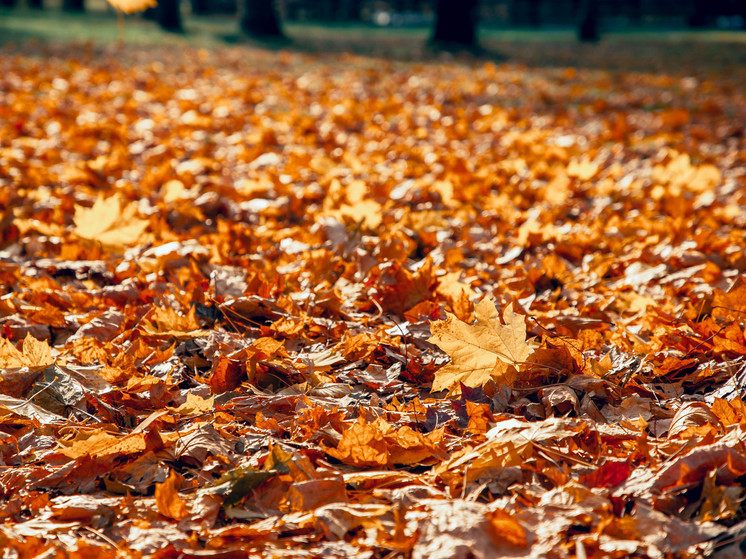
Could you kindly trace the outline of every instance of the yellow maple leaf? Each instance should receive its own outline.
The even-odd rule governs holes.
[[[106,247],[122,248],[136,243],[147,227],[149,222],[136,217],[137,209],[136,204],[132,203],[123,206],[119,194],[106,199],[101,194],[91,209],[75,205],[74,222],[76,226],[75,233],[81,238],[99,242]]]
[[[460,281],[461,271],[446,274],[440,277],[436,292],[440,295],[449,303],[457,318],[461,320],[468,320],[472,312],[472,306],[471,302],[472,298],[476,296],[476,292],[472,289],[470,285]]]
[[[450,394],[459,394],[461,383],[471,387],[483,386],[491,381],[508,386],[512,386],[517,376],[519,365],[525,361],[534,349],[526,342],[526,326],[525,317],[514,312],[512,303],[506,307],[503,316],[505,324],[501,324],[495,304],[491,301],[484,298],[475,308],[476,324],[467,324],[448,312],[446,321],[436,321],[431,326],[432,335],[428,341],[437,345],[451,357],[451,363],[443,367],[435,373],[432,392],[448,389]]]
[[[169,307],[153,307],[145,317],[142,323],[144,332],[150,335],[172,335],[178,338],[184,336],[189,337],[202,334],[199,323],[196,317],[196,307],[191,307],[185,316],[181,314]]]
[[[204,398],[190,392],[187,396],[186,402],[175,408],[168,407],[182,416],[198,415],[212,412],[215,408],[214,397]]]
[[[324,212],[342,222],[347,218],[356,223],[362,222],[367,228],[376,229],[382,222],[382,205],[367,196],[369,188],[363,180],[353,180],[345,187],[335,178],[330,185],[327,196],[324,201]]]
[[[50,346],[44,341],[38,340],[28,333],[23,342],[22,351],[17,350],[10,341],[4,338],[0,338],[0,368],[18,368],[22,367],[41,368],[49,367],[54,361],[51,352]]]

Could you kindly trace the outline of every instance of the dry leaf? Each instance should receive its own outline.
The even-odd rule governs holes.
[[[52,364],[54,360],[51,354],[51,348],[47,343],[36,339],[30,333],[23,340],[22,351],[18,351],[12,343],[7,338],[0,338],[0,368],[18,368],[22,367],[39,368],[45,368]]]
[[[476,305],[476,323],[472,325],[468,324],[449,314],[447,320],[434,322],[431,326],[432,335],[428,341],[437,345],[451,357],[451,363],[437,371],[432,388],[433,392],[447,389],[452,395],[460,392],[460,383],[472,387],[483,386],[492,381],[499,385],[512,386],[518,374],[518,367],[524,363],[533,350],[526,340],[526,324],[524,316],[514,313],[512,303],[507,306],[503,314],[505,324],[501,323],[494,303],[486,299]]]
[[[155,489],[155,498],[158,512],[167,517],[176,520],[183,520],[188,514],[186,504],[177,491],[176,485],[179,480],[179,476],[172,470],[165,482],[156,484]]]
[[[105,199],[101,193],[91,209],[76,205],[74,218],[76,234],[81,238],[99,243],[106,247],[111,247],[120,250],[135,243],[141,237],[148,225],[148,221],[137,218],[137,206],[133,203],[124,205],[118,194]]]

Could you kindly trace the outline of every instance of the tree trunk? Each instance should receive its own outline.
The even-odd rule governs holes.
[[[701,28],[705,27],[711,23],[711,9],[713,5],[712,0],[694,0],[693,4],[693,8],[689,18],[689,26],[692,28]]]
[[[16,3],[16,0],[0,0],[0,6],[7,8],[11,8],[15,7]]]
[[[509,6],[510,21],[512,25],[519,26],[539,27],[541,22],[540,19],[540,0],[512,0]]]
[[[600,39],[599,26],[599,7],[598,0],[580,0],[578,15],[578,20],[577,35],[579,40],[583,42],[596,42]]]
[[[43,0],[29,0],[29,7],[36,10],[40,10],[44,8],[43,4]]]
[[[643,19],[643,0],[632,0],[628,2],[627,13],[630,23],[636,26],[641,26]]]
[[[157,20],[161,28],[167,31],[177,33],[183,32],[180,10],[180,4],[179,0],[158,0],[157,13]]]
[[[240,26],[242,31],[249,36],[261,39],[282,39],[284,36],[272,0],[243,0],[241,3],[242,11],[240,19]]]
[[[435,24],[430,43],[438,47],[448,49],[465,49],[474,50],[478,48],[476,35],[477,19],[476,11],[478,0],[438,0],[436,6]]]
[[[192,14],[197,15],[206,15],[210,13],[210,8],[209,4],[210,4],[209,0],[191,0],[191,8]]]
[[[62,7],[64,11],[75,12],[81,12],[85,11],[85,4],[84,0],[63,0],[63,4]]]

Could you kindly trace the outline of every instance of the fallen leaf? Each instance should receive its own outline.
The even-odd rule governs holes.
[[[120,250],[137,242],[148,226],[148,221],[136,218],[137,208],[134,202],[123,206],[121,198],[117,195],[106,198],[101,193],[91,208],[76,205],[74,218],[76,234],[81,238],[99,243],[106,247],[110,247]]]
[[[533,350],[526,340],[526,324],[524,316],[514,313],[512,303],[507,306],[503,314],[505,324],[500,323],[494,303],[486,299],[476,305],[476,324],[470,325],[447,313],[446,321],[436,321],[431,326],[432,335],[428,341],[437,345],[451,356],[452,363],[436,371],[432,392],[448,389],[450,394],[459,394],[461,383],[471,387],[483,386],[492,381],[499,385],[513,386],[518,374],[518,367],[524,363]]]
[[[22,351],[18,351],[12,343],[7,338],[0,338],[0,369],[5,368],[19,368],[23,367],[38,368],[46,368],[54,362],[51,352],[51,348],[46,342],[38,340],[28,333],[23,342]]]
[[[165,482],[156,484],[155,489],[155,499],[158,512],[167,517],[178,521],[184,519],[188,514],[186,504],[177,491],[176,485],[179,480],[179,476],[172,470]]]

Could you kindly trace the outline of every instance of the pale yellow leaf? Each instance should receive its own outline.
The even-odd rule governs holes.
[[[38,340],[29,334],[28,333],[23,342],[23,353],[28,362],[28,366],[35,367],[46,367],[52,364],[54,360],[51,353],[51,349],[47,342]]]
[[[105,246],[118,248],[122,248],[135,243],[140,237],[148,226],[148,221],[136,217],[137,209],[135,204],[129,204],[122,207],[122,202],[119,196],[115,195],[107,199],[100,195],[92,208],[87,208],[75,205],[74,223],[76,227],[75,232],[79,237],[98,242]]]
[[[446,321],[437,321],[432,324],[430,342],[436,344],[450,356],[451,363],[436,371],[432,391],[448,390],[453,394],[460,393],[460,382],[471,387],[483,386],[491,381],[512,387],[518,372],[518,366],[526,360],[533,350],[526,340],[526,328],[525,317],[514,312],[512,303],[506,307],[503,316],[505,324],[501,324],[495,304],[488,300],[484,300],[475,308],[476,324],[467,324],[448,312]]]
[[[205,398],[189,392],[185,403],[176,408],[169,408],[183,416],[197,415],[206,414],[214,411],[214,397]]]
[[[13,344],[8,340],[4,338],[0,338],[0,368],[18,368],[22,367],[41,368],[47,367],[54,362],[51,352],[51,348],[46,342],[38,340],[28,333],[23,342],[22,351],[17,350]]]
[[[0,338],[0,368],[18,368],[26,366],[26,361],[22,352],[21,352],[15,347],[11,341],[6,338]]]

